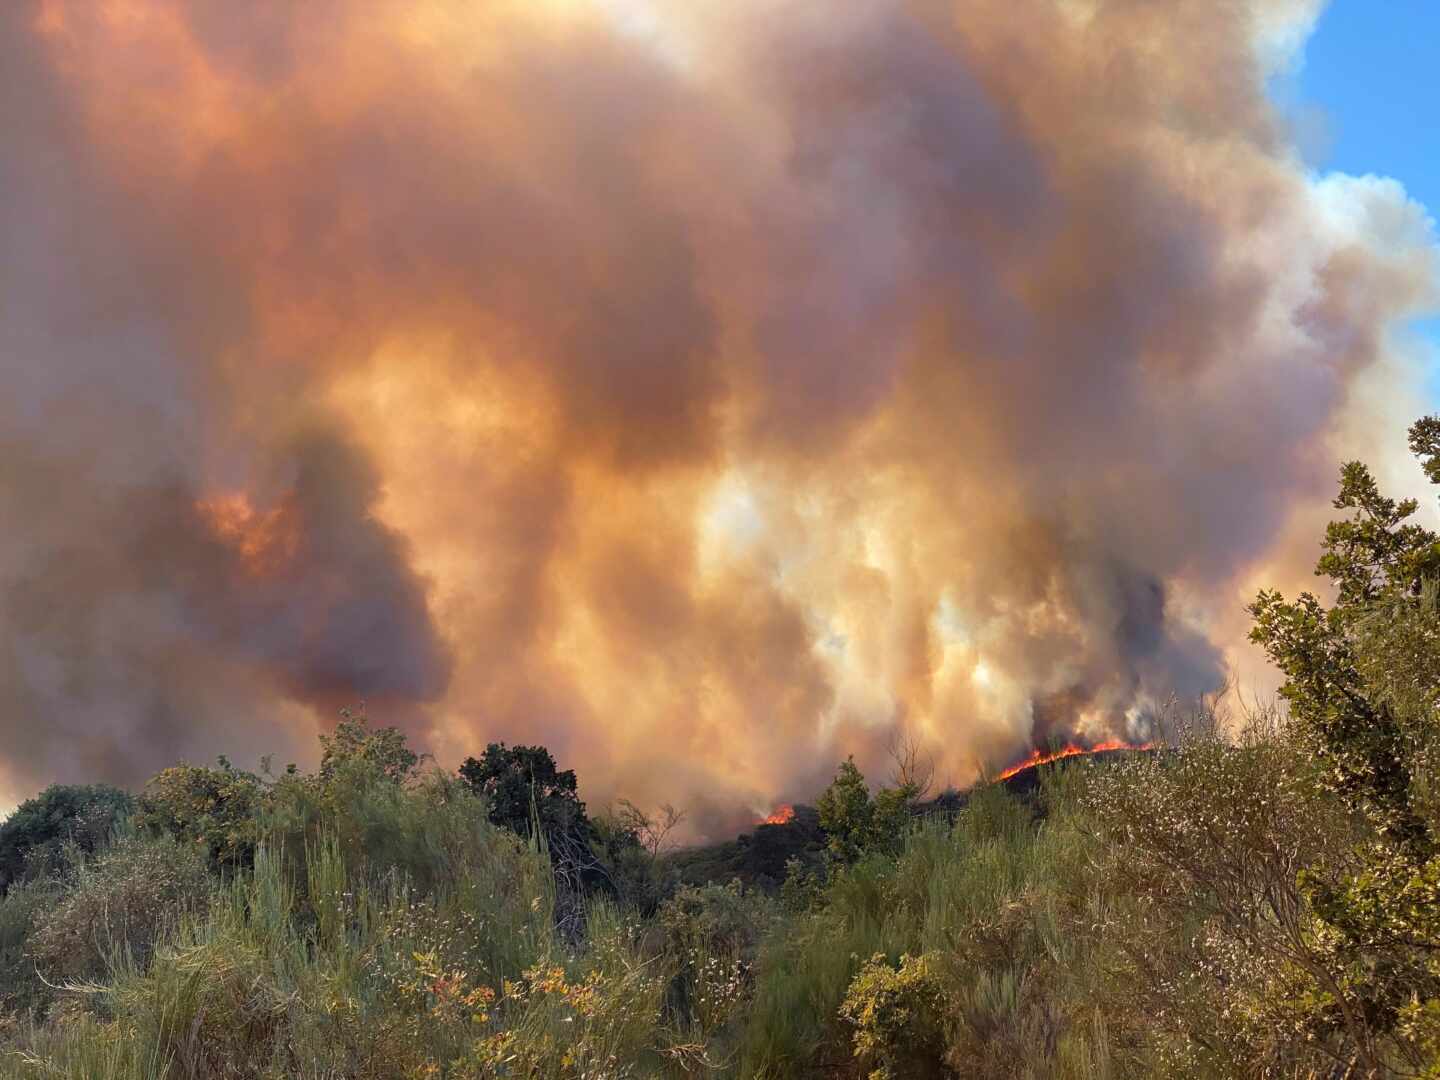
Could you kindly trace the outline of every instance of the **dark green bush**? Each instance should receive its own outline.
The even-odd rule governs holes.
[[[108,785],[52,785],[36,796],[24,802],[0,824],[0,895],[15,881],[52,872],[60,863],[64,846],[73,843],[83,853],[94,853],[106,844],[116,826],[129,815],[134,806],[134,800],[128,793]]]

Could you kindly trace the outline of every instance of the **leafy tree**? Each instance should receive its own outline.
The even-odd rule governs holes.
[[[0,894],[29,872],[43,872],[58,863],[63,845],[72,841],[84,853],[92,853],[107,843],[114,826],[134,808],[134,799],[128,792],[105,784],[90,785],[51,785],[38,795],[23,802],[0,826]]]
[[[489,744],[480,759],[469,757],[460,766],[459,775],[474,791],[488,800],[492,822],[525,837],[531,837],[533,823],[538,822],[544,836],[551,841],[561,837],[582,837],[588,840],[593,832],[584,804],[579,798],[577,778],[573,770],[560,770],[550,752],[543,746],[507,746],[502,742]]]
[[[411,777],[421,758],[409,748],[404,734],[395,727],[371,728],[363,708],[358,712],[341,709],[341,719],[333,733],[320,735],[322,754],[319,774],[322,781],[330,780],[344,769],[361,770],[374,773],[382,778],[402,783]]]
[[[260,816],[266,801],[267,789],[260,777],[234,767],[222,757],[215,768],[183,764],[162,770],[148,781],[139,799],[133,821],[139,830],[203,845],[216,865],[248,864],[260,834]]]
[[[1415,500],[1396,501],[1383,496],[1368,469],[1359,462],[1348,462],[1341,470],[1340,492],[1333,505],[1354,515],[1328,525],[1316,573],[1334,582],[1337,601],[1328,609],[1308,591],[1292,602],[1273,591],[1262,591],[1250,608],[1256,622],[1251,634],[1287,677],[1281,693],[1310,746],[1325,767],[1324,786],[1371,819],[1386,839],[1421,857],[1434,845],[1429,826],[1414,812],[1412,758],[1416,732],[1365,670],[1363,651],[1376,645],[1375,615],[1382,610],[1402,619],[1415,612],[1426,581],[1440,571],[1440,536],[1409,521],[1418,508]],[[1412,426],[1410,442],[1432,480],[1440,483],[1440,419],[1431,417]]]
[[[1326,768],[1326,787],[1368,815],[1389,839],[1418,850],[1429,845],[1428,828],[1415,816],[1410,801],[1412,783],[1406,731],[1382,693],[1378,695],[1361,670],[1359,631],[1381,606],[1407,608],[1420,595],[1424,580],[1440,569],[1440,536],[1408,520],[1418,509],[1416,501],[1384,498],[1368,469],[1358,461],[1344,464],[1335,508],[1355,511],[1350,518],[1329,524],[1316,574],[1329,577],[1336,587],[1336,602],[1328,609],[1308,591],[1291,603],[1275,591],[1262,591],[1250,609],[1256,621],[1251,635],[1288,678],[1280,692]],[[1427,474],[1440,478],[1433,418],[1412,427],[1411,446],[1424,455]]]
[[[574,770],[560,770],[549,751],[542,746],[508,746],[491,742],[480,759],[466,758],[458,773],[471,790],[487,800],[491,822],[528,839],[547,852],[556,886],[554,913],[558,931],[569,940],[578,940],[583,934],[587,916],[587,896],[598,890],[621,896],[634,881],[617,881],[606,862],[623,869],[626,879],[634,868],[634,854],[640,850],[638,837],[624,829],[603,835],[587,817],[584,803],[578,798],[578,784]],[[617,850],[604,851],[612,841]]]
[[[1363,869],[1335,876],[1316,866],[1302,873],[1301,882],[1320,924],[1317,934],[1348,972],[1341,985],[1313,999],[1313,1022],[1319,1032],[1343,1023],[1355,1037],[1364,1066],[1375,1072],[1383,1068],[1376,1040],[1400,1035],[1401,1052],[1432,1037],[1415,1024],[1440,1017],[1440,882],[1432,798],[1440,635],[1435,580],[1440,573],[1440,536],[1410,520],[1418,509],[1417,501],[1388,499],[1363,463],[1344,464],[1335,508],[1352,513],[1328,526],[1316,572],[1333,582],[1336,600],[1328,607],[1308,591],[1292,602],[1273,591],[1262,591],[1250,609],[1256,623],[1251,634],[1287,677],[1281,691],[1295,727],[1320,766],[1319,785],[1373,826],[1376,840],[1360,854]],[[1410,428],[1410,445],[1432,483],[1440,483],[1440,418],[1427,417]]]
[[[853,862],[869,850],[895,851],[912,816],[911,806],[918,793],[918,784],[909,780],[902,781],[899,787],[880,789],[872,800],[864,777],[851,756],[840,765],[835,779],[817,801],[820,824],[828,836],[830,853],[842,862]]]
[[[833,781],[816,802],[821,825],[828,837],[829,849],[834,856],[844,862],[851,862],[858,858],[869,841],[873,823],[873,809],[866,780],[851,756],[841,764]]]

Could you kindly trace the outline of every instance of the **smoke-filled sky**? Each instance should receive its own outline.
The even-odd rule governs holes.
[[[1420,405],[1392,329],[1437,303],[1437,251],[1424,213],[1395,181],[1310,174],[1265,87],[1302,45],[1319,0],[685,0],[313,0],[21,0],[0,7],[0,571],[0,787],[18,797],[54,779],[134,783],[176,759],[310,759],[316,729],[359,700],[449,765],[494,739],[546,743],[597,803],[615,794],[687,807],[700,833],[817,789],[845,753],[878,770],[896,733],[922,744],[958,784],[1053,735],[1138,737],[1157,702],[1206,694],[1248,667],[1243,604],[1258,583],[1305,584],[1341,454],[1389,460]]]

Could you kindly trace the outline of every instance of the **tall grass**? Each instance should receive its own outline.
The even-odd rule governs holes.
[[[1265,1029],[1267,998],[1290,975],[1245,944],[1286,930],[1270,908],[1255,907],[1253,923],[1226,925],[1223,904],[1277,890],[1298,852],[1313,860],[1344,831],[1284,770],[1285,749],[1274,741],[1230,749],[1210,739],[1180,752],[1102,768],[1072,762],[1049,770],[1037,801],[982,787],[954,817],[917,820],[895,852],[872,853],[849,865],[835,864],[798,911],[732,884],[680,890],[648,917],[603,898],[586,902],[578,925],[561,918],[547,851],[490,824],[484,802],[439,775],[413,783],[300,785],[278,791],[249,864],[210,881],[203,903],[168,904],[153,893],[113,885],[165,847],[121,846],[80,874],[14,887],[0,902],[0,961],[6,965],[12,1017],[0,1031],[0,1074],[33,1077],[277,1080],[680,1078],[1066,1079],[1324,1077],[1323,1054]],[[93,897],[114,895],[145,907],[95,937],[101,967],[90,980],[40,979],[35,930],[60,911],[94,911]]]
[[[1092,943],[1069,932],[1075,909],[1104,899],[1073,891],[1085,877],[1084,855],[1088,839],[1072,815],[1059,812],[1036,824],[1029,809],[997,788],[982,789],[952,824],[935,818],[913,829],[898,860],[866,858],[838,875],[827,891],[823,904],[785,927],[766,951],[743,1046],[741,1074],[756,1077],[801,1077],[853,1068],[850,1033],[839,1018],[840,1007],[863,964],[874,956],[898,966],[903,956],[933,956],[950,1003],[939,1038],[950,1047],[951,1067],[965,1076],[1104,1077],[1115,1075],[1107,1033],[1088,1003],[1088,988],[1075,974],[1090,967]]]
[[[664,944],[643,948],[636,919],[603,901],[590,905],[582,947],[569,949],[555,933],[554,881],[543,852],[490,825],[481,801],[436,782],[366,794],[344,806],[291,803],[255,850],[252,864],[216,884],[203,907],[183,909],[144,952],[129,948],[122,933],[104,953],[104,970],[94,982],[61,988],[47,1021],[15,1021],[8,1033],[7,1074],[23,1076],[313,1078],[668,1076],[712,1070],[686,1019],[667,1010],[666,999],[678,967]],[[27,892],[15,891],[0,906],[0,918],[22,921]]]

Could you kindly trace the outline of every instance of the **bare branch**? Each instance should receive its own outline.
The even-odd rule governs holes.
[[[925,798],[932,788],[935,771],[934,755],[923,750],[918,739],[909,733],[895,732],[891,737],[887,751],[894,764],[890,778],[893,786],[910,790],[912,799],[919,800]]]
[[[686,813],[670,804],[662,804],[653,816],[628,800],[621,799],[615,817],[619,824],[633,833],[653,859],[675,845],[671,839],[670,835],[686,817]]]

